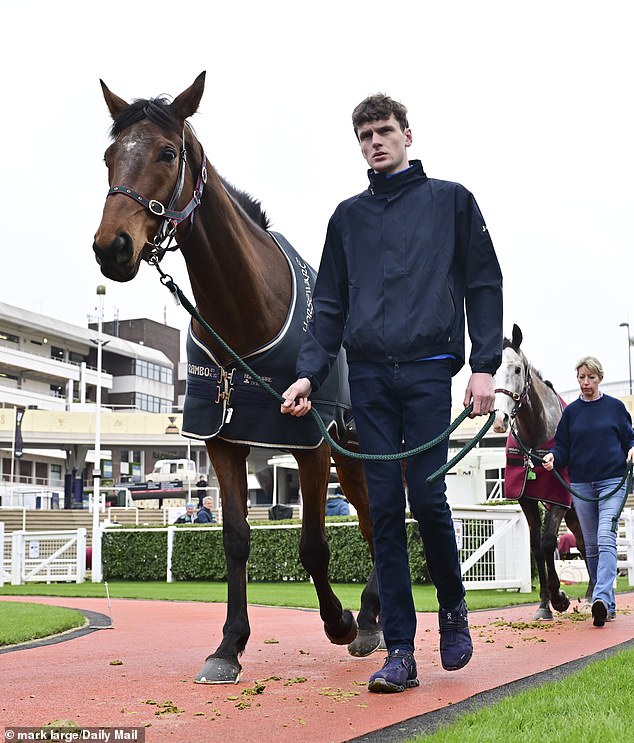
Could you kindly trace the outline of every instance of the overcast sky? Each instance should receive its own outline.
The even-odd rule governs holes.
[[[461,182],[475,194],[493,239],[504,274],[506,335],[515,322],[523,329],[528,358],[562,391],[574,387],[574,363],[580,355],[594,354],[603,361],[607,382],[628,377],[627,334],[621,322],[634,322],[632,290],[633,121],[631,100],[634,50],[627,2],[442,0],[282,2],[172,2],[99,3],[27,1],[2,5],[3,42],[0,51],[2,91],[0,196],[3,207],[1,300],[83,326],[96,309],[96,285],[106,284],[105,320],[147,317],[185,329],[189,320],[184,310],[176,307],[152,268],[145,266],[133,283],[120,285],[101,276],[90,249],[108,188],[103,160],[110,122],[98,78],[124,99],[181,93],[203,69],[208,73],[201,108],[192,122],[211,162],[227,179],[260,199],[274,225],[317,268],[328,218],[339,201],[367,187],[365,168],[350,123],[350,111],[364,96],[381,90],[407,104],[414,140],[409,156],[421,159],[428,176]],[[162,264],[188,293],[190,288],[180,255],[172,254]]]

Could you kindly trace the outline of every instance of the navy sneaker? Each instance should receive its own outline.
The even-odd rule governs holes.
[[[407,688],[419,687],[419,681],[417,677],[417,668],[413,653],[403,649],[397,648],[389,653],[382,668],[371,676],[368,685],[369,692],[388,693],[402,692]]]
[[[616,610],[609,610],[606,619],[606,621],[611,621],[615,620],[617,615]]]
[[[606,604],[602,600],[598,599],[593,602],[591,610],[592,615],[593,619],[593,625],[596,627],[603,627],[605,623],[608,616],[608,610]]]
[[[457,670],[465,666],[471,659],[473,652],[473,646],[468,626],[468,615],[466,603],[463,599],[457,606],[449,610],[441,607],[438,613],[439,618],[440,648],[442,667],[447,671]]]

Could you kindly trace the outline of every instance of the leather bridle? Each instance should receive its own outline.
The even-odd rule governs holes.
[[[493,392],[503,394],[509,396],[516,403],[511,412],[510,417],[511,421],[513,421],[517,415],[522,405],[528,403],[530,395],[532,379],[528,364],[525,368],[525,383],[521,392],[515,392],[502,388],[496,388]]]
[[[181,197],[184,183],[187,160],[187,152],[185,142],[185,132],[183,128],[182,141],[179,157],[179,169],[176,183],[167,207],[156,199],[148,199],[132,189],[122,185],[111,186],[106,197],[121,194],[129,197],[141,204],[153,214],[161,219],[157,232],[151,244],[151,250],[145,260],[159,262],[167,251],[178,249],[178,245],[172,245],[179,225],[189,219],[190,223],[188,232],[185,238],[189,235],[193,227],[194,215],[201,202],[203,192],[207,179],[206,156],[201,145],[201,169],[196,181],[192,197],[182,210],[175,210],[176,205]]]

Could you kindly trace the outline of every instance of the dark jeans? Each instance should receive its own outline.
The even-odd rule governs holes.
[[[349,378],[353,411],[362,453],[391,453],[415,448],[433,439],[449,426],[451,414],[451,363],[448,359],[403,363],[398,365],[353,361],[349,366]],[[405,524],[406,497],[401,461],[364,461],[368,485],[383,630],[388,651],[398,647],[414,649],[416,618],[412,595]],[[430,485],[425,479],[447,462],[448,440],[439,445],[408,460],[405,475],[411,514],[417,521],[424,546],[428,569],[435,586],[440,606],[453,609],[465,595],[451,514],[445,495],[445,484],[442,478]]]

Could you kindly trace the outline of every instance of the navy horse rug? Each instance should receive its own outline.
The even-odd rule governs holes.
[[[516,439],[510,431],[506,445],[505,492],[505,498],[517,500],[523,497],[540,501],[548,505],[558,505],[570,508],[572,504],[572,495],[559,481],[552,473],[544,469],[540,464],[534,465],[528,456],[523,453]],[[553,439],[538,449],[531,450],[533,454],[542,457],[553,447],[555,443]],[[560,472],[564,480],[569,483],[567,469]]]
[[[280,413],[280,401],[260,386],[254,378],[233,361],[222,366],[211,351],[195,334],[190,324],[187,342],[187,379],[182,432],[184,436],[197,439],[207,439],[217,436],[227,441],[276,448],[316,448],[324,437],[312,415],[298,418]],[[271,236],[286,258],[292,275],[292,297],[287,318],[278,335],[264,346],[253,350],[241,358],[280,395],[295,379],[295,364],[300,345],[313,313],[312,298],[316,273],[298,254],[281,234],[270,232]],[[310,400],[328,429],[336,425],[338,436],[343,440],[350,428],[351,409],[347,378],[347,364],[341,351],[330,375]]]

